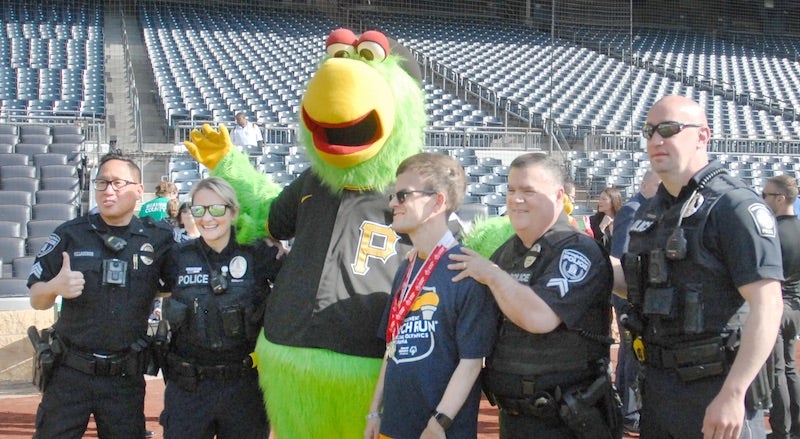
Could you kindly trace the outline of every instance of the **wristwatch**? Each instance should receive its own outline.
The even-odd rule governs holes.
[[[438,422],[441,427],[445,430],[449,429],[453,422],[453,421],[449,416],[436,410],[435,409],[431,416]]]

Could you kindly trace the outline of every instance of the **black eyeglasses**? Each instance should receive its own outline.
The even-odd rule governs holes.
[[[207,210],[212,217],[220,217],[225,215],[226,211],[230,206],[226,204],[213,204],[208,206],[198,205],[194,205],[190,206],[190,211],[193,217],[200,218],[204,216]]]
[[[654,125],[647,123],[644,124],[641,129],[643,137],[650,140],[657,131],[662,138],[669,138],[679,133],[686,128],[698,128],[703,127],[703,125],[693,124],[685,124],[680,122],[668,121]]]
[[[771,193],[763,192],[762,190],[761,195],[762,199],[765,199],[769,196],[782,196],[785,194],[779,193]]]
[[[119,191],[126,187],[130,185],[134,185],[139,184],[138,182],[130,181],[122,179],[109,180],[97,179],[93,181],[93,186],[95,190],[100,191],[105,191],[110,184],[114,191]]]
[[[433,195],[437,193],[436,191],[420,190],[402,190],[390,195],[389,196],[390,201],[396,198],[399,204],[403,204],[405,201],[407,196],[414,193],[420,193],[426,195]]]

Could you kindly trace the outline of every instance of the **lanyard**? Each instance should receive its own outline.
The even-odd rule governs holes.
[[[389,343],[397,336],[401,324],[427,281],[441,258],[447,250],[455,244],[455,239],[449,230],[439,241],[431,254],[426,260],[415,277],[413,281],[409,284],[410,278],[417,255],[415,250],[411,255],[409,264],[403,279],[396,293],[390,310],[385,342]]]

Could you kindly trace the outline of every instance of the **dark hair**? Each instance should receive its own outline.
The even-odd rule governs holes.
[[[552,177],[557,184],[562,187],[564,186],[565,176],[564,169],[561,162],[543,153],[527,153],[516,157],[511,163],[509,167],[519,169],[535,166],[540,166],[549,171]]]
[[[609,197],[612,211],[614,216],[621,208],[623,204],[622,195],[619,189],[611,187],[607,187],[601,191],[601,194],[605,193]]]
[[[798,195],[798,187],[796,179],[790,175],[782,174],[783,175],[774,176],[768,179],[768,182],[774,184],[778,191],[782,192],[792,204]]]
[[[126,163],[133,174],[138,183],[142,182],[141,181],[141,171],[139,167],[131,158],[124,156],[120,150],[114,150],[102,156],[100,159],[97,167],[98,171],[102,168],[105,163],[109,161],[116,160],[122,161]]]
[[[191,204],[190,202],[182,202],[179,207],[178,212],[177,221],[179,226],[183,228],[185,228],[185,226],[182,220],[181,214],[186,212],[190,212],[190,208]]]

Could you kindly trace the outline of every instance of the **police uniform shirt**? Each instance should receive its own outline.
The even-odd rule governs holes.
[[[631,227],[629,250],[632,254],[647,253],[655,249],[665,249],[669,236],[675,231],[680,217],[687,244],[686,258],[666,261],[668,281],[665,288],[649,288],[645,290],[644,314],[651,316],[643,334],[645,341],[665,345],[677,343],[686,338],[692,339],[720,333],[744,302],[737,288],[764,279],[782,280],[782,261],[775,220],[771,212],[756,193],[739,180],[726,174],[720,163],[712,162],[694,175],[675,198],[662,185],[646,207],[639,210]],[[698,303],[687,310],[686,302],[690,298]],[[703,189],[695,192],[702,181],[706,183]],[[691,313],[691,309],[701,310],[700,314]],[[671,294],[671,299],[663,298],[664,294]]]
[[[409,243],[402,242],[390,225],[392,217],[386,194],[381,192],[346,190],[335,195],[313,172],[305,171],[282,192],[272,205],[267,226],[270,235],[277,239],[295,238],[292,249],[285,259],[267,303],[264,327],[266,338],[275,343],[291,346],[322,348],[349,355],[382,358],[386,346],[374,335],[390,293],[391,284],[403,257],[411,248]],[[329,331],[333,326],[341,331]]]
[[[569,223],[566,215],[562,213],[552,228],[545,233],[531,248],[527,248],[516,235],[492,256],[492,261],[522,284],[529,285],[532,289],[559,317],[569,329],[582,329],[597,334],[607,334],[609,329],[605,326],[608,320],[600,311],[608,308],[612,281],[609,260],[595,240],[588,236],[575,230]]]
[[[137,340],[146,334],[148,317],[153,300],[159,288],[159,279],[165,255],[173,243],[173,232],[169,226],[146,219],[140,219],[134,216],[127,227],[111,227],[105,224],[99,214],[83,216],[69,221],[56,228],[35,258],[28,282],[29,287],[35,283],[50,281],[60,272],[63,260],[61,252],[68,252],[72,271],[82,271],[85,281],[82,294],[75,298],[62,300],[61,315],[54,325],[57,334],[64,340],[86,351],[102,353],[118,353],[126,350]],[[104,285],[104,262],[115,259],[127,263],[124,285]],[[123,249],[117,251],[107,248],[103,236],[114,236],[124,239],[126,243]]]
[[[596,360],[609,360],[610,297],[613,278],[608,257],[594,239],[578,231],[571,226],[566,215],[562,213],[552,227],[530,247],[525,246],[516,234],[491,256],[492,261],[523,285],[528,285],[558,316],[563,322],[552,331],[541,334],[530,333],[504,317],[493,354],[487,365],[488,390],[496,394],[519,397],[519,387],[510,388],[494,379],[499,376],[536,376],[565,373],[594,373]]]
[[[243,127],[237,124],[236,124],[230,133],[232,144],[239,146],[256,146],[258,142],[263,140],[260,128],[253,123],[248,123]]]
[[[774,216],[758,195],[739,180],[726,174],[720,174],[713,179],[723,179],[717,183],[728,188],[712,208],[702,233],[702,245],[722,263],[736,288],[764,279],[783,280],[781,253]],[[655,223],[666,216],[666,212],[675,209],[680,210],[697,187],[700,180],[712,173],[722,169],[722,165],[715,160],[696,173],[681,190],[677,197],[673,197],[662,184],[646,207],[638,212],[632,228],[641,232],[652,226],[674,228],[676,224]],[[642,238],[641,233],[631,233],[631,249],[644,249],[663,248],[665,243]],[[684,224],[689,224],[695,211],[702,210],[702,204],[709,201],[697,196],[692,206],[684,215]],[[635,236],[639,238],[634,247],[633,242]]]
[[[188,305],[186,320],[180,329],[174,332],[171,346],[179,356],[206,364],[215,364],[240,360],[248,355],[254,348],[255,338],[248,339],[243,335],[239,337],[225,336],[222,313],[226,310],[240,310],[243,325],[249,324],[246,320],[262,304],[270,290],[269,282],[274,279],[280,267],[280,261],[276,259],[277,249],[260,240],[248,245],[238,244],[233,233],[228,244],[219,254],[211,248],[201,239],[195,239],[175,245],[166,268],[165,282],[173,295],[168,299]],[[224,266],[228,288],[224,293],[216,294],[212,291],[211,280],[214,275],[222,275]],[[262,321],[260,315],[255,324],[259,328]],[[213,346],[216,341],[219,345]]]

